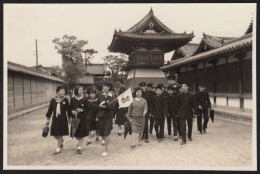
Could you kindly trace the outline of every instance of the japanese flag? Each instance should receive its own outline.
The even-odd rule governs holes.
[[[132,102],[133,102],[133,98],[131,90],[131,86],[130,88],[120,95],[119,95],[117,99],[118,99],[119,107],[120,108],[129,107]]]

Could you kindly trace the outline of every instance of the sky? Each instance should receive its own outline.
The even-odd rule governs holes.
[[[38,39],[39,63],[44,66],[62,65],[61,55],[57,53],[52,42],[53,38],[61,38],[64,34],[73,35],[82,40],[88,40],[87,48],[93,48],[99,52],[93,56],[92,63],[103,63],[102,58],[107,55],[114,54],[108,51],[108,47],[112,40],[115,29],[125,31],[142,19],[152,8],[156,17],[174,32],[181,33],[185,31],[189,33],[193,31],[195,36],[190,43],[199,43],[204,33],[217,36],[234,37],[238,37],[244,34],[255,14],[256,8],[255,4],[251,3],[235,4],[208,4],[204,3],[196,4],[176,4],[172,3],[168,4],[4,4],[4,57],[9,61],[28,66],[36,66],[35,49],[35,39]],[[165,60],[170,60],[173,52],[165,53]]]

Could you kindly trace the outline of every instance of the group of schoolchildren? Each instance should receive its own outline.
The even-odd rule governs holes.
[[[64,141],[63,136],[69,135],[77,139],[77,145],[76,152],[82,155],[82,148],[85,136],[88,139],[86,145],[91,144],[91,137],[96,136],[96,141],[101,140],[101,144],[105,147],[101,157],[106,157],[108,154],[109,137],[114,123],[118,125],[118,135],[121,136],[122,132],[122,127],[128,119],[132,122],[132,141],[131,148],[135,148],[135,133],[139,134],[139,140],[138,145],[142,145],[141,140],[148,144],[148,136],[149,132],[153,137],[153,128],[160,143],[164,137],[165,120],[167,120],[167,125],[168,135],[172,135],[172,126],[173,128],[173,140],[183,139],[181,145],[186,144],[186,121],[188,125],[188,139],[192,142],[192,127],[194,119],[197,117],[198,130],[201,134],[206,133],[208,118],[208,111],[211,107],[209,95],[205,90],[205,84],[199,84],[199,91],[195,95],[188,92],[189,84],[185,82],[171,85],[165,88],[163,84],[159,84],[155,86],[151,83],[141,82],[133,93],[134,102],[127,108],[119,108],[116,94],[111,83],[104,83],[102,93],[98,93],[94,90],[89,90],[86,97],[83,86],[75,86],[74,93],[70,100],[65,97],[65,88],[59,85],[56,90],[56,95],[51,101],[46,115],[47,119],[46,125],[49,125],[51,121],[50,135],[57,139],[57,147],[53,155],[59,155],[64,147]],[[72,128],[75,124],[73,120],[77,117],[80,121],[75,132],[72,135]],[[123,86],[119,91],[118,95],[123,94],[126,90]],[[202,118],[204,118],[204,122],[202,126]]]

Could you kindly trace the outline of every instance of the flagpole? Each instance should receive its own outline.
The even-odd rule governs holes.
[[[109,103],[110,104],[117,100],[117,98],[116,98]]]

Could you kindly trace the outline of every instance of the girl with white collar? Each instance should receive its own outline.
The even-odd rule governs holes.
[[[82,152],[81,150],[84,139],[85,136],[86,138],[89,134],[89,129],[86,110],[87,101],[85,98],[83,88],[82,86],[76,86],[74,90],[75,97],[71,98],[70,105],[70,110],[72,114],[72,117],[76,117],[80,119],[80,122],[76,131],[74,135],[78,141],[77,148],[77,152],[78,154],[82,154]]]
[[[57,94],[55,98],[51,99],[50,104],[48,110],[46,114],[47,120],[46,125],[49,125],[51,116],[52,116],[52,120],[50,132],[50,135],[55,137],[54,138],[58,140],[58,146],[53,154],[54,155],[60,154],[63,147],[63,141],[64,143],[63,136],[69,135],[68,124],[68,116],[69,118],[69,122],[71,121],[69,111],[69,103],[68,99],[64,97],[65,95],[65,88],[62,86],[58,86],[56,89],[56,94]]]
[[[103,145],[105,146],[105,150],[102,155],[102,157],[106,157],[108,154],[109,135],[110,135],[112,128],[113,111],[115,111],[116,107],[116,97],[111,94],[111,89],[112,91],[113,85],[110,83],[105,83],[103,86],[103,91],[104,93],[99,96],[99,110],[97,116],[99,120],[99,131],[98,129],[99,134],[102,138],[103,139],[102,144]]]

